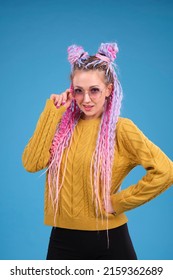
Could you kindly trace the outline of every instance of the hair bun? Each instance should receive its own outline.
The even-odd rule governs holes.
[[[99,48],[98,51],[98,53],[104,55],[109,58],[112,63],[116,58],[116,55],[119,50],[118,51],[118,47],[116,43],[102,43]]]
[[[70,45],[72,46],[69,46],[67,50],[68,52],[68,61],[71,63],[69,64],[73,64],[84,54],[86,54],[83,48],[83,47],[75,45]]]

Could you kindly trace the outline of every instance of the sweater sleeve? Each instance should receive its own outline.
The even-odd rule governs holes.
[[[125,119],[121,121],[119,126],[118,137],[118,141],[120,141],[123,148],[124,152],[134,166],[137,165],[141,165],[146,169],[146,174],[135,184],[130,186],[123,190],[118,193],[111,195],[111,200],[113,208],[117,214],[130,210],[143,204],[149,201],[164,191],[173,184],[173,162],[165,155],[161,149],[151,142],[139,129],[130,119]]]
[[[50,152],[49,152],[51,145],[57,126],[57,125],[60,120],[65,109],[63,106],[58,109],[55,106],[52,100],[48,99],[47,101],[44,109],[40,116],[33,135],[30,139],[27,145],[24,150],[22,157],[22,162],[25,169],[30,172],[35,172],[43,169],[46,168],[50,157]]]

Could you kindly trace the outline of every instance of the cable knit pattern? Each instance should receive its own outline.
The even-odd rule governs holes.
[[[45,198],[45,224],[53,226],[57,226],[65,228],[85,230],[100,230],[108,228],[115,228],[127,222],[127,218],[124,212],[143,204],[161,193],[173,184],[173,163],[166,155],[143,134],[131,120],[123,118],[119,118],[117,125],[117,137],[115,149],[115,156],[113,166],[111,196],[112,205],[117,214],[108,214],[108,225],[107,222],[107,215],[103,210],[96,219],[93,195],[90,179],[90,167],[91,159],[95,146],[100,122],[100,118],[97,119],[87,120],[81,119],[74,130],[72,144],[69,151],[66,171],[64,170],[66,149],[63,156],[61,168],[61,174],[65,172],[65,180],[59,196],[59,206],[56,219],[56,224],[54,224],[54,214],[48,190],[47,176],[46,175]],[[40,117],[34,133],[23,153],[23,164],[27,171],[34,172],[46,168],[50,157],[49,151],[58,124],[64,111],[64,107],[57,109],[51,100],[48,100],[44,110]],[[146,175],[134,185],[130,186],[124,190],[117,192],[125,176],[137,165],[142,165],[146,170]],[[100,188],[100,197],[101,195],[101,186]]]
[[[111,196],[113,206],[117,214],[132,209],[149,201],[167,189],[171,185],[173,184],[173,162],[162,152],[160,148],[153,144],[137,127],[131,120],[127,119],[121,119],[119,123],[119,140],[123,149],[123,154],[125,154],[132,166],[141,165],[146,169],[146,174],[138,183],[127,188],[119,193],[115,194]]]
[[[38,122],[33,136],[29,141],[28,145],[26,147],[22,157],[23,164],[26,170],[30,172],[35,172],[43,169],[47,166],[50,156],[49,152],[53,137],[55,133],[57,126],[58,122],[59,122],[63,112],[65,112],[65,107],[61,107],[58,111],[51,100],[47,100],[45,109],[41,115]]]

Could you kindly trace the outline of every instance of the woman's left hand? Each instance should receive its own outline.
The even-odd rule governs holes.
[[[103,207],[106,212],[110,214],[111,214],[115,213],[115,210],[113,208],[110,197],[109,197],[105,203],[103,200]]]

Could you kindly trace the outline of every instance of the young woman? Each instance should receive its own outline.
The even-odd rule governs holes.
[[[71,65],[71,87],[61,94],[52,94],[46,104],[45,108],[40,117],[35,131],[23,153],[23,164],[26,170],[34,172],[47,168],[45,195],[45,224],[52,226],[47,258],[48,259],[137,259],[127,228],[127,216],[123,213],[149,201],[167,189],[173,182],[173,163],[164,153],[145,136],[131,120],[119,117],[122,98],[122,89],[115,70],[116,66],[114,62],[118,48],[116,43],[106,43],[101,45],[97,53],[91,56],[80,47],[72,44],[68,49],[68,58]],[[135,184],[122,191],[120,187],[127,174],[137,165],[142,165],[146,171],[146,175]]]

